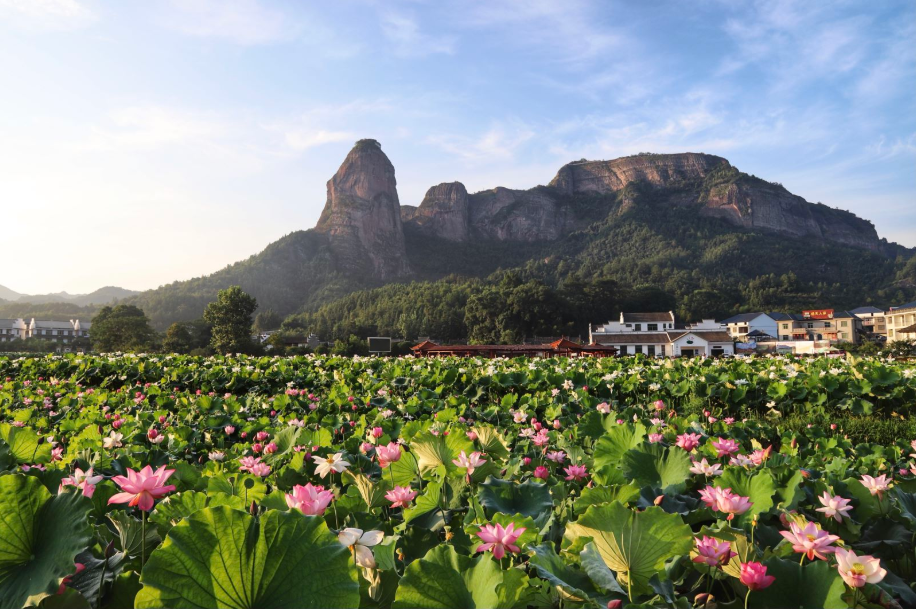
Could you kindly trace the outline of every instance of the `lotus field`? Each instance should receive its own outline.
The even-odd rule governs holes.
[[[771,358],[716,360],[650,360],[641,358],[509,360],[305,357],[69,356],[0,359],[0,608],[186,608],[394,607],[398,608],[597,607],[916,607],[916,436],[870,433],[871,428],[909,429],[916,398],[915,365],[893,361]]]

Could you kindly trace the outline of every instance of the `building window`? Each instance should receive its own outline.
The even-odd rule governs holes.
[[[635,345],[635,354],[642,354],[642,345]]]
[[[654,345],[650,345],[648,346],[647,347],[647,354],[654,357],[655,355],[655,347]]]
[[[827,321],[824,323],[824,327],[827,328],[828,328],[832,327],[831,322]]]
[[[785,323],[782,325],[783,330],[788,330],[789,328],[789,324]]]
[[[622,355],[627,355],[627,346],[625,345],[621,345],[619,348],[619,353]]]
[[[658,329],[658,324],[647,324],[647,331],[657,331]]]
[[[635,324],[635,331],[641,331],[641,324]]]
[[[665,345],[660,345],[659,348],[659,353],[661,356],[665,356]]]
[[[812,322],[808,322],[807,324],[807,328],[809,329],[813,329],[814,328],[814,324]]]
[[[844,327],[848,327],[848,321],[845,320],[840,322],[840,326],[846,328]]]
[[[782,338],[782,340],[789,340],[789,336],[787,335],[783,335]]]

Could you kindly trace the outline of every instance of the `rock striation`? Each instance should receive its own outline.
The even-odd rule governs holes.
[[[620,158],[608,161],[582,161],[570,163],[562,167],[549,184],[561,193],[569,195],[588,193],[608,194],[620,191],[632,182],[639,182],[657,188],[665,188],[703,179],[712,171],[721,165],[728,165],[728,161],[721,157],[699,153],[683,153],[679,154],[646,154]]]
[[[327,201],[314,231],[328,235],[331,250],[338,267],[343,271],[370,274],[375,278],[385,280],[409,274],[394,167],[377,141],[370,139],[358,141],[336,173],[327,183]]]

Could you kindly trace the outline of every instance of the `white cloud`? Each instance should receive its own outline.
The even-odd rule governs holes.
[[[243,45],[260,45],[280,42],[294,38],[296,31],[296,27],[285,14],[278,10],[263,6],[256,0],[169,0],[176,12],[167,19],[166,24],[173,29],[192,36],[221,39]]]
[[[402,13],[386,12],[380,17],[382,30],[385,36],[393,45],[396,54],[400,56],[421,56],[433,54],[451,54],[455,52],[456,37],[452,35],[436,36],[421,32],[419,23],[416,18]]]
[[[513,158],[520,147],[535,137],[535,132],[525,124],[517,121],[512,121],[508,123],[497,123],[485,132],[476,136],[472,136],[461,134],[449,134],[433,135],[428,138],[429,142],[447,152],[472,163],[487,162],[497,160],[509,160]]]
[[[146,149],[182,143],[212,141],[228,134],[229,127],[218,119],[208,116],[166,107],[151,105],[142,105],[115,109],[110,116],[110,121],[106,124],[96,126],[93,135],[86,143],[87,148],[96,150],[125,149]]]
[[[61,31],[78,29],[91,24],[96,20],[95,14],[85,6],[76,0],[0,0],[0,23],[5,21],[23,29]]]

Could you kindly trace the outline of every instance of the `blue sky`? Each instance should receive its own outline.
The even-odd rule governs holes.
[[[1,284],[20,292],[89,291],[106,284],[141,289],[209,273],[253,254],[285,233],[314,226],[324,203],[326,182],[357,138],[376,137],[396,167],[401,204],[418,204],[427,188],[442,181],[462,180],[471,191],[501,186],[525,188],[548,182],[563,163],[579,158],[604,159],[640,152],[705,152],[725,156],[739,169],[782,184],[805,198],[849,210],[874,222],[880,236],[916,247],[916,3],[907,0],[874,2],[696,1],[595,2],[527,0],[436,1],[102,0],[0,0],[0,208],[4,213]]]

